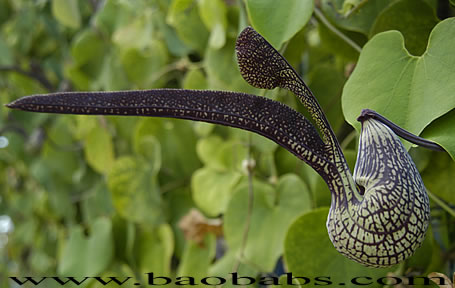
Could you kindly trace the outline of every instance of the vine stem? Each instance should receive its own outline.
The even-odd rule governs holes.
[[[343,151],[344,150],[345,150],[350,143],[355,139],[357,135],[357,132],[358,131],[354,130],[345,137],[340,145]]]
[[[427,189],[427,193],[430,199],[436,203],[436,204],[442,208],[452,216],[455,217],[455,211],[450,207],[441,199],[434,194],[432,193]]]
[[[325,26],[339,37],[354,49],[359,53],[361,52],[362,48],[356,43],[344,34],[341,31],[331,24],[319,9],[320,8],[314,7],[314,13],[317,19],[322,22]]]

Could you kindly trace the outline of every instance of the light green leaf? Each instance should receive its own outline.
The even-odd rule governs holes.
[[[401,0],[395,2],[382,11],[377,18],[370,32],[370,38],[374,35],[381,32],[389,30],[397,30],[401,32],[405,39],[405,46],[410,53],[414,55],[420,55],[425,51],[430,33],[433,28],[438,22],[438,20],[432,7],[422,0]]]
[[[109,35],[113,34],[119,27],[127,25],[132,22],[135,13],[134,13],[137,8],[130,1],[112,0],[106,0],[95,15],[93,21],[96,27]]]
[[[193,0],[174,0],[169,9],[167,17],[167,23],[173,27],[174,27],[180,39],[187,45],[198,52],[202,53],[205,49],[209,35],[209,33],[202,21],[199,17],[197,8]]]
[[[61,275],[67,275],[83,277],[89,275],[99,275],[106,269],[112,260],[114,247],[111,222],[109,218],[99,218],[90,226],[88,238],[84,234],[83,226],[75,226],[70,229],[69,239],[64,240],[62,253],[58,265],[58,273]]]
[[[190,69],[185,75],[182,83],[183,89],[198,89],[202,90],[203,89],[207,89],[207,81],[204,75],[201,71],[200,69]]]
[[[198,0],[199,13],[203,22],[207,28],[211,33],[209,40],[209,45],[216,49],[223,47],[226,41],[227,17],[227,11],[226,4],[221,0]]]
[[[196,139],[192,127],[192,123],[188,121],[172,119],[144,118],[138,121],[132,137],[139,139],[148,135],[153,136],[160,142],[161,149],[162,163],[165,163],[165,167],[166,171],[165,176],[167,176],[166,181],[181,181],[192,174],[196,169],[200,167],[200,163],[195,151]],[[174,152],[179,150],[179,154]],[[133,140],[136,142],[139,140]]]
[[[159,191],[156,175],[157,171],[154,171],[152,166],[140,158],[136,158],[125,156],[116,160],[108,176],[107,182],[112,195],[113,204],[119,214],[123,217],[131,221],[152,224],[156,224],[162,222],[162,200]]]
[[[168,61],[169,56],[165,46],[161,41],[153,41],[148,49],[142,50],[134,48],[126,49],[121,53],[121,62],[130,82],[135,84],[142,89],[147,89],[159,87],[163,85],[163,81],[159,81],[162,75],[161,71]]]
[[[154,174],[158,173],[161,167],[161,147],[159,141],[152,135],[143,135],[134,138],[134,149],[136,153],[144,158],[149,164]]]
[[[100,217],[105,216],[112,216],[115,212],[110,194],[105,181],[100,181],[92,188],[87,192],[87,197],[83,198],[82,203],[82,210],[85,223],[91,223]]]
[[[253,27],[277,49],[281,48],[282,44],[292,38],[298,31],[302,29],[309,20],[313,12],[314,2],[313,0],[286,0],[282,1],[270,0],[247,0],[246,5],[249,17]]]
[[[262,182],[254,181],[253,186],[254,200],[248,237],[243,255],[244,255],[244,262],[252,264],[256,267],[260,267],[262,271],[272,272],[278,258],[282,254],[285,234],[290,224],[301,214],[311,209],[311,200],[308,188],[296,175],[288,174],[280,178],[276,188]],[[237,188],[229,204],[224,217],[224,230],[226,242],[231,250],[239,251],[242,245],[244,229],[248,211],[248,184],[245,180]]]
[[[428,124],[440,117],[455,107],[455,59],[452,52],[455,45],[455,37],[451,37],[455,28],[455,18],[449,18],[438,24],[431,33],[427,50],[421,57],[411,56],[405,49],[402,35],[396,31],[391,31],[378,34],[365,45],[356,68],[344,87],[342,99],[343,112],[347,121],[358,129],[360,125],[355,121],[362,109],[372,109],[412,133],[419,135]]]
[[[80,14],[77,0],[52,0],[52,12],[55,18],[62,24],[71,28],[79,28],[81,24],[81,18]]]
[[[105,54],[107,49],[106,44],[99,34],[93,29],[88,28],[82,31],[76,35],[73,41],[71,49],[71,54],[77,66],[81,66],[87,64],[93,65],[92,60],[102,59]]]
[[[225,171],[229,170],[236,171],[241,171],[242,167],[242,163],[247,157],[247,148],[238,141],[232,140],[227,141],[217,136],[209,136],[198,141],[198,143],[196,147],[198,155],[201,160],[205,165],[218,171]]]
[[[290,272],[291,270],[295,276],[303,275],[311,279],[322,275],[326,275],[330,277],[330,281],[337,284],[342,283],[348,287],[352,286],[351,280],[358,276],[376,278],[386,276],[388,272],[393,271],[396,267],[385,269],[373,269],[366,267],[351,260],[336,251],[329,239],[326,227],[326,222],[329,208],[319,208],[301,216],[292,224],[287,233],[285,243],[285,261]],[[372,284],[367,287],[383,287],[373,281],[367,281]]]
[[[207,277],[209,268],[212,262],[215,255],[216,245],[216,237],[212,234],[207,234],[205,238],[202,246],[192,241],[187,241],[186,244],[177,273],[178,276],[190,276],[196,279],[201,279]]]
[[[64,66],[65,70],[65,76],[69,78],[76,87],[77,89],[86,90],[94,89],[93,85],[94,79],[99,78],[104,66],[105,58],[106,55],[109,50],[109,45],[102,39],[101,35],[92,28],[88,28],[78,33],[74,38],[71,48],[71,54],[73,61],[69,64]]]
[[[422,134],[422,137],[432,140],[441,145],[451,156],[455,162],[455,137],[454,133],[450,133],[450,131],[453,131],[453,127],[455,127],[455,108],[453,110],[441,117],[436,120],[426,127]]]
[[[141,273],[147,273],[151,271],[160,276],[171,276],[171,261],[174,249],[174,236],[171,227],[167,224],[163,224],[156,228],[152,228],[147,224],[141,226],[142,230],[140,233],[136,249],[136,256],[139,261],[139,265]]]
[[[114,32],[112,36],[112,41],[117,45],[122,48],[136,48],[140,50],[146,48],[154,41],[153,36],[153,25],[151,25],[152,17],[152,13],[149,8],[141,12],[138,17],[136,17],[127,24],[117,28]]]
[[[114,160],[114,149],[112,139],[110,133],[103,127],[97,125],[87,134],[85,139],[84,154],[88,164],[96,171],[100,173],[105,173],[109,172],[113,164]]]
[[[239,181],[241,177],[241,174],[237,172],[218,172],[209,168],[202,168],[193,173],[191,184],[193,199],[199,208],[207,215],[211,217],[217,216],[225,211],[232,194],[235,186]]]
[[[121,61],[116,53],[113,52],[106,54],[103,60],[102,68],[95,82],[92,83],[91,88],[97,90],[115,91],[122,90],[126,90],[130,85],[127,78],[128,78],[123,68]]]

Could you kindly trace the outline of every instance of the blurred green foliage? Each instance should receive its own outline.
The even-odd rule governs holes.
[[[149,271],[162,276],[226,276],[233,271],[252,277],[285,270],[311,278],[327,274],[336,284],[356,276],[425,275],[434,271],[449,273],[454,268],[455,232],[454,162],[447,154],[411,148],[411,153],[432,195],[432,227],[422,248],[409,261],[389,269],[369,269],[348,260],[335,251],[328,238],[325,225],[331,195],[321,178],[305,164],[271,141],[240,130],[189,121],[147,118],[66,116],[25,113],[0,108],[0,287],[12,287],[6,276],[129,276],[142,283]],[[437,141],[455,158],[454,110],[455,56],[453,49],[455,19],[441,21],[436,14],[441,5],[449,7],[449,0],[376,0],[362,1],[334,0],[270,1],[248,0],[81,0],[0,0],[0,103],[7,103],[21,96],[63,90],[110,90],[159,88],[214,89],[241,91],[273,98],[305,113],[293,96],[280,90],[261,91],[247,85],[238,72],[234,51],[235,38],[246,25],[252,25],[281,52],[305,79],[325,110],[341,142],[351,168],[355,161],[357,132],[343,120],[353,124],[361,108],[372,108],[408,129]],[[198,225],[188,220],[190,209],[196,209],[205,216]],[[249,210],[248,176],[253,177],[253,209]],[[360,53],[339,36],[339,32],[364,49]],[[84,287],[100,287],[93,281],[86,281]],[[245,168],[253,159],[255,164],[252,171]],[[218,224],[222,226],[222,235],[215,233]],[[61,287],[48,281],[45,287]],[[455,15],[451,7],[444,15]],[[122,287],[135,287],[132,281]]]

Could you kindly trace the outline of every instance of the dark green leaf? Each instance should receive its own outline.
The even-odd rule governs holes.
[[[432,29],[439,22],[432,7],[422,0],[401,0],[395,2],[381,12],[377,18],[370,32],[370,37],[378,33],[389,30],[398,30],[403,34],[405,41],[405,46],[410,53],[414,55],[421,55],[426,49],[428,38]]]

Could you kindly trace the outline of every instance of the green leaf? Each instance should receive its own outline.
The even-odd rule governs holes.
[[[212,234],[207,234],[205,238],[202,246],[192,241],[187,241],[185,248],[177,273],[178,276],[190,276],[196,279],[201,279],[207,277],[209,268],[212,262],[215,255],[216,249],[216,237]]]
[[[130,4],[133,3],[128,1],[114,0],[105,0],[103,4],[99,11],[94,15],[94,23],[97,28],[109,35],[113,34],[119,27],[124,26],[129,24],[134,16],[135,9],[137,8]]]
[[[71,28],[78,29],[81,25],[81,18],[80,14],[77,0],[52,0],[52,12],[55,18],[62,24]]]
[[[111,52],[104,57],[101,70],[95,82],[92,83],[92,89],[99,90],[113,91],[122,90],[126,90],[130,85],[127,78],[128,78],[123,68],[121,61],[116,53]]]
[[[364,46],[356,68],[344,87],[342,99],[342,106],[346,121],[358,129],[360,125],[355,121],[362,109],[373,109],[396,124],[412,133],[419,135],[427,125],[455,107],[455,95],[451,92],[455,91],[455,59],[452,55],[452,51],[455,44],[455,38],[451,36],[455,26],[455,18],[449,18],[438,24],[433,30],[430,36],[427,51],[420,57],[411,56],[405,49],[402,35],[396,31],[383,32],[377,35]]]
[[[358,32],[368,36],[371,28],[378,14],[390,4],[394,0],[378,0],[372,1],[368,0],[362,5],[361,9],[354,9],[347,15],[342,15],[341,10],[344,5],[344,0],[322,0],[322,4],[321,6],[322,10],[327,17],[338,26],[346,30]]]
[[[428,126],[425,129],[422,134],[422,137],[429,139],[441,145],[450,155],[455,162],[455,135],[449,132],[455,127],[455,108],[453,110],[441,117],[437,119]]]
[[[2,55],[2,57],[0,59],[0,65],[4,66],[13,65],[14,61],[13,54],[13,52],[5,41],[3,35],[0,35],[0,55]]]
[[[425,51],[429,36],[432,29],[439,22],[432,7],[422,0],[401,0],[395,2],[382,11],[376,20],[370,32],[370,38],[374,35],[381,32],[389,30],[397,30],[401,32],[405,39],[405,45],[409,52],[414,55],[420,55]]]
[[[202,168],[193,173],[191,181],[191,184],[193,199],[199,208],[207,215],[211,217],[217,216],[225,211],[232,194],[235,186],[239,181],[241,177],[241,174],[237,172],[218,172],[209,168]]]
[[[82,208],[85,222],[90,223],[94,221],[98,218],[104,216],[112,216],[115,212],[112,201],[111,196],[107,187],[106,183],[103,181],[98,183],[91,189],[90,189],[86,195],[89,195],[82,199]]]
[[[111,192],[114,206],[119,214],[123,217],[131,221],[143,223],[156,224],[162,222],[162,202],[157,181],[156,171],[153,170],[153,167],[140,158],[136,158],[124,156],[117,159],[108,175],[108,186]]]
[[[84,234],[83,226],[75,226],[70,229],[69,239],[64,241],[62,253],[58,265],[58,273],[61,275],[69,275],[83,277],[89,275],[99,275],[106,269],[111,262],[113,255],[113,249],[114,249],[112,233],[112,225],[109,218],[99,218],[91,225],[88,238]]]
[[[159,142],[154,136],[150,135],[142,135],[142,137],[134,137],[134,148],[135,152],[147,160],[154,174],[160,170],[161,166],[161,147]]]
[[[236,171],[241,171],[242,167],[242,163],[247,157],[247,149],[238,141],[234,140],[226,141],[217,136],[209,136],[198,141],[198,143],[196,147],[198,155],[201,160],[205,165],[218,171],[225,171],[229,170]]]
[[[445,201],[450,203],[455,204],[455,193],[453,193],[453,188],[455,185],[455,163],[447,154],[440,152],[434,152],[432,156],[431,160],[427,168],[422,173],[422,178],[424,181],[426,188],[432,193],[443,199]]]
[[[118,27],[114,32],[112,36],[112,41],[117,45],[122,48],[132,48],[143,49],[147,48],[150,44],[154,42],[153,35],[153,25],[151,25],[152,19],[152,13],[149,8],[140,13],[137,17],[134,18],[129,22],[124,25]]]
[[[209,40],[209,45],[216,49],[223,47],[226,41],[227,17],[227,11],[226,4],[221,0],[198,0],[199,13],[203,22],[207,28],[211,33]]]
[[[246,5],[249,17],[253,27],[269,42],[277,49],[281,48],[282,44],[290,39],[299,31],[300,31],[309,20],[313,12],[314,2],[313,0],[289,0],[285,2],[273,0],[247,0]]]
[[[190,69],[185,75],[185,76],[182,83],[183,89],[201,89],[199,90],[207,89],[207,81],[204,75],[201,71],[200,69]]]
[[[326,227],[326,222],[329,208],[320,208],[307,213],[297,219],[291,226],[287,232],[284,251],[285,261],[289,270],[296,276],[303,275],[311,279],[323,275],[328,275],[333,283],[337,284],[342,283],[348,287],[351,285],[351,280],[362,275],[362,280],[359,280],[360,284],[367,277],[371,277],[371,279],[376,279],[387,275],[388,272],[393,271],[396,267],[385,269],[373,269],[366,267],[351,260],[336,251],[329,239]],[[372,284],[367,287],[383,287],[373,281],[367,281]]]
[[[76,35],[73,41],[71,49],[71,54],[77,66],[81,66],[87,64],[92,64],[93,60],[102,59],[105,54],[107,49],[106,44],[98,33],[93,29],[85,29]]]
[[[260,267],[262,271],[272,272],[276,262],[283,251],[283,246],[285,234],[290,224],[301,214],[311,209],[311,200],[308,188],[296,175],[288,174],[279,179],[276,189],[269,185],[258,181],[253,182],[254,201],[247,241],[243,255],[245,263],[249,263],[256,267]],[[224,232],[226,241],[230,249],[237,251],[242,248],[243,234],[248,211],[248,183],[245,181],[237,187],[226,211],[224,218]]]
[[[142,118],[137,124],[133,136],[135,138],[134,142],[138,142],[140,138],[150,135],[155,137],[160,143],[161,148],[162,163],[165,163],[166,175],[165,181],[181,181],[190,177],[194,170],[200,167],[200,163],[196,154],[195,148],[196,144],[196,138],[193,131],[191,122],[187,121],[172,119]]]
[[[153,41],[148,49],[142,50],[135,48],[126,49],[121,56],[121,62],[130,82],[135,83],[139,88],[144,89],[156,88],[163,84],[162,81],[158,81],[162,77],[161,71],[168,61],[169,56],[165,46],[161,41]]]
[[[141,273],[147,273],[151,271],[160,276],[171,276],[171,263],[174,247],[174,239],[171,227],[167,224],[163,224],[156,228],[150,228],[148,224],[145,225],[142,225],[142,230],[140,234],[136,248],[136,256],[139,261],[139,265]]]
[[[103,174],[109,172],[113,164],[114,160],[114,149],[111,136],[109,132],[103,127],[97,125],[88,133],[85,139],[85,143],[84,152],[87,163],[96,171]]]
[[[193,49],[201,53],[204,51],[208,40],[209,34],[205,26],[199,17],[197,8],[194,4],[195,0],[174,0],[169,9],[167,17],[167,23],[174,27],[180,39],[187,45]]]

